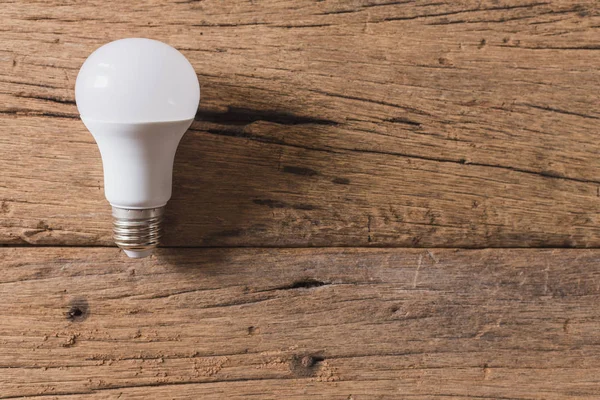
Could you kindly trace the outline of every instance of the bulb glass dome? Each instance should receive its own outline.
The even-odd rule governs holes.
[[[200,98],[200,90],[196,74],[190,62],[176,49],[164,43],[155,40],[140,38],[129,38],[111,42],[99,48],[88,57],[81,68],[76,81],[76,99],[78,110],[83,120],[129,123],[160,122],[185,120],[194,118]]]

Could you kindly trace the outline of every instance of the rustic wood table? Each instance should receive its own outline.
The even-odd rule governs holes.
[[[600,398],[600,9],[598,1],[537,1],[499,0],[434,2],[373,0],[125,1],[61,2],[2,1],[0,11],[0,398],[121,399],[596,399]],[[202,87],[202,98],[195,122],[184,137],[176,156],[173,197],[167,208],[163,247],[148,259],[130,260],[112,244],[110,208],[104,197],[101,159],[94,140],[80,121],[74,100],[74,83],[82,62],[97,46],[122,37],[148,37],[165,41],[183,52],[194,65]]]

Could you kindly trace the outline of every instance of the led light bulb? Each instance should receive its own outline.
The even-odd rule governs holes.
[[[104,172],[105,195],[112,207],[114,237],[116,243],[131,258],[147,257],[158,244],[164,208],[171,196],[173,161],[179,141],[194,119],[200,99],[200,87],[193,67],[181,53],[169,45],[151,39],[131,38],[114,41],[99,48],[88,57],[82,66],[77,77],[75,91],[76,102],[82,120],[95,139],[101,154]]]

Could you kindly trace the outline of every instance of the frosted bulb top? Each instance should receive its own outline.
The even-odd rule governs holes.
[[[200,98],[200,90],[198,80],[193,67],[181,53],[167,44],[154,40],[139,38],[130,38],[111,42],[99,48],[88,57],[81,68],[77,77],[75,90],[77,107],[82,118],[95,121],[127,123],[141,123],[188,120],[194,118]]]

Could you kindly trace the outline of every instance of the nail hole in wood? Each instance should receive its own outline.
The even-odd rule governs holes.
[[[85,320],[89,314],[89,305],[85,299],[75,299],[71,301],[69,310],[66,313],[66,319],[73,322],[79,322]]]

